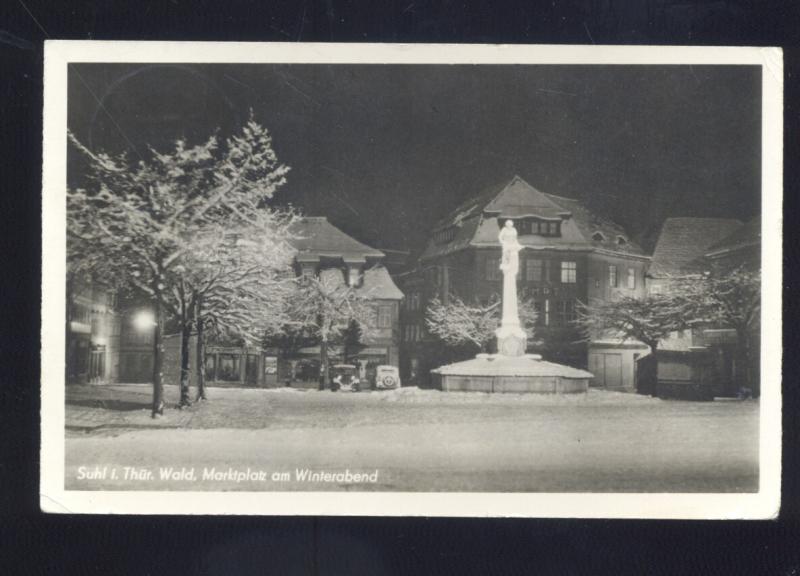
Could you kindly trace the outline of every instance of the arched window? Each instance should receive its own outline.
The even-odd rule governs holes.
[[[592,235],[592,239],[596,242],[601,242],[605,241],[605,237],[601,232],[597,231]]]

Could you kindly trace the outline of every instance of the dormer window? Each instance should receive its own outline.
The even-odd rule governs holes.
[[[434,241],[438,244],[444,244],[450,242],[454,239],[455,235],[455,227],[451,226],[451,227],[436,231],[434,234]]]
[[[601,232],[597,231],[592,235],[592,239],[596,242],[601,242],[605,241],[605,237]]]
[[[618,235],[617,238],[617,243],[619,246],[623,246],[627,244],[627,239],[624,237],[620,235]]]
[[[514,225],[519,235],[560,236],[560,222],[554,221],[547,221],[531,218],[527,218],[514,221]]]

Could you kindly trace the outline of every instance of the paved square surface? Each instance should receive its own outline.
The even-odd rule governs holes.
[[[758,401],[683,402],[592,390],[586,395],[564,396],[447,393],[409,388],[386,392],[337,393],[312,391],[210,388],[208,400],[181,411],[169,406],[164,418],[151,420],[149,406],[151,390],[148,385],[76,386],[68,388],[66,446],[66,485],[67,489],[172,490],[325,490],[591,492],[745,492],[758,490]],[[178,395],[176,387],[167,387],[167,399],[174,402]]]

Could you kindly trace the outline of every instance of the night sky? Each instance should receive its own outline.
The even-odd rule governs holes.
[[[746,219],[758,213],[760,204],[760,68],[739,66],[580,66],[170,65],[71,64],[69,79],[69,128],[94,150],[142,154],[148,145],[162,150],[179,136],[195,144],[216,131],[223,137],[242,125],[252,108],[256,119],[271,131],[279,160],[291,167],[287,185],[276,194],[276,201],[294,204],[310,215],[326,215],[336,225],[375,247],[416,251],[420,249],[432,224],[459,202],[517,174],[544,192],[581,199],[595,210],[617,219],[650,250],[663,218],[671,216],[710,216]],[[74,154],[70,154],[70,183],[79,178]]]

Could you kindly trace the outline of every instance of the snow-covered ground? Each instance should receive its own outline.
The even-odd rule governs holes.
[[[565,396],[453,393],[405,388],[396,391],[351,393],[314,391],[210,388],[209,400],[184,410],[169,409],[163,419],[151,420],[148,407],[150,388],[143,385],[70,388],[67,402],[66,484],[69,489],[272,490],[524,491],[752,491],[758,489],[758,403],[753,401],[681,402],[593,390],[586,394]],[[377,474],[376,482],[356,483],[336,477],[323,485],[298,480],[297,473],[304,470]],[[247,474],[246,480],[233,480],[229,472]],[[168,386],[167,399],[178,397],[175,389]],[[145,471],[144,476],[132,477],[131,470]],[[171,467],[175,476],[161,475]]]

